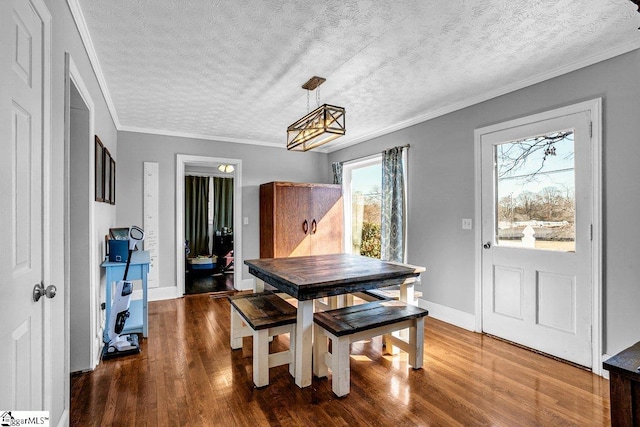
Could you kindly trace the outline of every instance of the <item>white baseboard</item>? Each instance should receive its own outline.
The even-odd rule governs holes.
[[[255,279],[253,278],[249,278],[251,279],[242,279],[240,282],[240,288],[236,290],[238,290],[242,291],[243,290],[252,290],[254,289],[254,285]]]
[[[471,314],[426,300],[418,299],[418,306],[429,311],[429,316],[436,319],[470,331],[475,331],[475,316]]]
[[[610,379],[609,375],[609,371],[603,368],[601,370],[601,376],[606,379],[608,380]],[[612,355],[604,354],[603,353],[601,362],[603,362],[612,357]]]
[[[65,408],[65,409],[61,415],[60,419],[57,425],[57,427],[64,427],[69,426],[69,412],[68,408]]]
[[[172,299],[178,298],[177,291],[177,286],[170,286],[166,287],[148,288],[148,301],[156,301]],[[132,300],[142,299],[142,290],[134,290],[132,294]]]

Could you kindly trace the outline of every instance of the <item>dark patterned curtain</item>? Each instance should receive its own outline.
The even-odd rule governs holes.
[[[397,147],[383,151],[382,168],[382,190],[381,213],[382,220],[381,225],[381,259],[391,261],[400,262],[404,262],[404,244],[405,238],[404,234],[405,192],[405,184],[403,158],[403,153],[404,147]]]
[[[210,177],[189,176],[185,176],[185,237],[188,241],[191,256],[204,255],[209,253],[208,244],[208,207],[209,187]]]
[[[233,178],[224,178],[214,177],[213,180],[214,203],[213,201],[214,216],[213,221],[214,231],[221,230],[225,227],[229,229],[233,229]]]
[[[343,176],[343,162],[333,162],[332,165],[333,179],[333,183],[336,184],[342,184]]]

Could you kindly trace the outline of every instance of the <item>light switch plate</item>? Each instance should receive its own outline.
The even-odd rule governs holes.
[[[243,217],[243,223],[244,225],[248,225],[249,223],[249,217]]]
[[[467,218],[463,218],[462,221],[462,229],[467,230],[471,230],[472,228],[472,219]]]

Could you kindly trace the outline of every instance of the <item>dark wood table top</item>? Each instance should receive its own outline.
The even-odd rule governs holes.
[[[350,254],[335,254],[300,257],[280,258],[269,258],[250,260],[245,261],[250,273],[256,277],[299,300],[308,300],[323,297],[363,291],[376,288],[414,282],[426,268],[422,267],[392,262]]]
[[[603,368],[611,372],[615,372],[621,375],[636,381],[640,381],[640,370],[638,369],[640,366],[640,342],[639,342],[615,355],[603,362]]]

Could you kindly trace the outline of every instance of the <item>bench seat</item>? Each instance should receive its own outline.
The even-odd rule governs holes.
[[[228,297],[231,308],[231,320],[230,343],[232,349],[241,349],[243,344],[243,337],[253,336],[253,381],[255,386],[259,388],[269,385],[269,368],[288,364],[290,374],[295,375],[294,363],[295,335],[297,316],[296,308],[275,294],[270,292],[242,294]],[[290,348],[286,351],[269,354],[269,339],[274,336],[286,333],[290,333]]]
[[[314,347],[313,367],[314,373],[317,377],[326,377],[330,368],[332,372],[332,390],[338,396],[343,396],[349,393],[350,387],[350,376],[349,355],[350,343],[383,335],[385,342],[390,343],[409,354],[409,364],[415,369],[421,368],[423,361],[424,317],[428,315],[427,310],[398,301],[388,300],[383,300],[316,313],[314,313],[314,328],[316,340]],[[409,332],[408,340],[389,334],[408,328]],[[328,340],[332,341],[332,352],[328,352]]]

